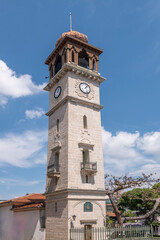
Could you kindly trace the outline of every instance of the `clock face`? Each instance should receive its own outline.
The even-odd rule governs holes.
[[[59,86],[55,89],[54,93],[54,97],[57,98],[60,96],[61,92],[61,90],[62,90],[60,86]]]
[[[80,83],[79,87],[80,89],[83,93],[88,94],[90,93],[90,86],[86,83]]]

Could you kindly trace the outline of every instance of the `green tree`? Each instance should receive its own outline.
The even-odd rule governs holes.
[[[160,183],[155,184],[151,187],[153,183],[158,182],[160,181],[160,179],[154,179],[150,173],[149,175],[141,174],[143,175],[136,178],[135,178],[125,175],[126,176],[116,177],[111,175],[107,175],[105,176],[106,182],[106,194],[108,195],[115,213],[119,224],[120,225],[122,226],[123,222],[126,221],[141,220],[145,220],[151,218],[156,212],[159,208],[160,204]],[[125,208],[128,208],[135,213],[136,216],[125,216]],[[121,191],[122,191],[128,189],[133,189],[125,193],[124,192],[121,198],[120,196]],[[143,188],[144,186],[148,185],[148,188]]]
[[[154,206],[155,202],[153,199],[158,199],[160,196],[160,183],[156,184],[154,184],[153,187],[149,188],[136,188],[126,192],[122,194],[121,198],[119,200],[118,206],[121,211],[124,212],[124,209],[128,208],[129,209],[135,213],[137,217],[138,216],[145,215],[147,212],[152,210]],[[147,219],[149,222],[153,222],[157,214],[159,214],[160,210],[160,206],[158,206],[157,210]]]

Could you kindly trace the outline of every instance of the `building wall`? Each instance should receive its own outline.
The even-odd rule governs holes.
[[[66,196],[64,195],[62,196],[47,196],[46,201],[46,230],[47,228],[46,235],[46,240],[67,240],[68,238],[68,203],[67,199],[65,199]],[[57,203],[57,212],[55,209],[55,203]]]
[[[14,212],[10,210],[12,206],[8,206],[4,207],[0,207],[0,240],[45,240],[45,231],[44,229],[40,229],[39,212],[38,210],[34,211]]]
[[[94,109],[90,107],[83,106],[78,104],[70,103],[69,106],[69,131],[68,136],[69,134],[68,147],[68,187],[71,188],[89,189],[104,190],[104,173],[103,160],[102,145],[101,124],[100,111]],[[83,146],[79,146],[81,143],[94,145],[92,147],[88,147],[89,152],[90,162],[97,162],[97,172],[94,174],[89,174],[89,183],[85,183],[85,176],[81,172],[81,163],[83,162],[82,157]],[[83,117],[85,114],[87,117],[87,121],[88,129],[83,129]]]
[[[52,149],[60,144],[61,146],[59,150],[60,156],[59,154],[60,174],[60,178],[56,179],[56,178],[47,178],[46,188],[46,192],[50,192],[66,188],[68,184],[68,170],[67,166],[68,152],[68,103],[65,103],[65,104],[56,110],[49,118],[48,142],[47,161],[47,166],[54,163],[55,152],[52,151]],[[57,133],[56,124],[58,118],[59,120],[59,133]]]

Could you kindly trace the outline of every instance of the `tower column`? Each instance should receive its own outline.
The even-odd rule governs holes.
[[[100,110],[104,107],[100,105],[99,94],[99,86],[105,79],[98,74],[98,62],[95,60],[95,71],[92,71],[93,67],[93,61],[91,56],[99,57],[103,50],[88,44],[88,39],[86,35],[73,31],[64,34],[57,40],[55,50],[50,54],[45,63],[49,65],[55,66],[56,70],[51,81],[47,85],[44,90],[49,91],[49,110],[46,114],[49,118],[48,141],[47,164],[46,193],[46,240],[70,240],[70,228],[81,228],[104,227],[106,215],[105,204],[105,196],[104,173],[102,144],[101,121]],[[66,50],[66,60],[63,58]],[[72,53],[74,50],[74,56]]]

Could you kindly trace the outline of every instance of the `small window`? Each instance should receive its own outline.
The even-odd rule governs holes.
[[[72,50],[72,62],[74,62],[74,52]]]
[[[58,209],[57,208],[57,202],[55,202],[55,211],[56,213]]]
[[[88,175],[86,175],[86,183],[88,183]]]
[[[56,172],[59,172],[59,152],[57,152],[56,151],[55,156],[54,169]]]
[[[57,119],[57,133],[59,133],[59,119]]]
[[[92,70],[95,70],[95,60],[93,58],[93,66]]]
[[[84,129],[87,129],[87,118],[84,114],[83,119],[83,125]]]

